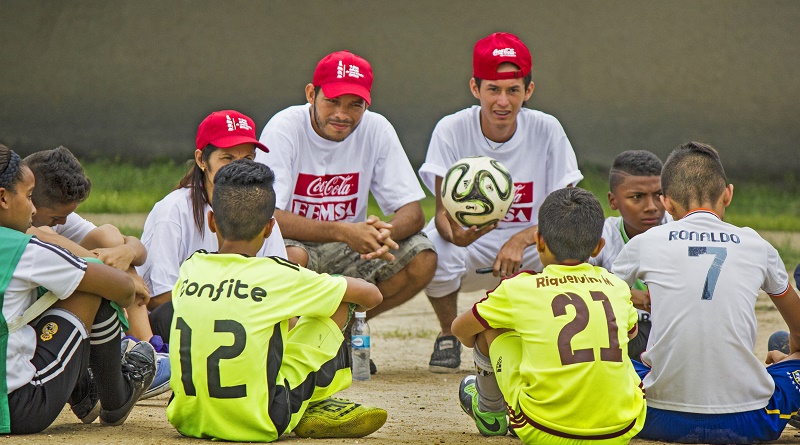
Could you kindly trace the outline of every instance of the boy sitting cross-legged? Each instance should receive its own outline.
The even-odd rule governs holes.
[[[36,178],[18,155],[4,145],[0,145],[0,295],[2,314],[0,318],[0,348],[3,354],[0,363],[0,433],[20,434],[40,432],[50,425],[68,402],[78,418],[87,424],[99,416],[104,424],[118,425],[124,422],[136,402],[151,383],[155,370],[155,351],[147,341],[138,343],[120,359],[119,344],[120,327],[116,311],[111,307],[110,300],[124,307],[134,302],[134,282],[126,273],[105,265],[84,261],[61,248],[24,233],[30,227],[36,210],[31,200]],[[50,291],[43,295],[42,287]]]
[[[666,212],[661,201],[661,176],[662,162],[655,154],[644,150],[629,150],[621,153],[616,157],[609,173],[609,184],[608,201],[612,210],[617,210],[620,215],[606,218],[603,229],[604,247],[598,255],[589,259],[590,264],[601,266],[610,271],[614,260],[625,245],[634,237],[653,227],[672,221],[672,217]],[[634,306],[639,309],[638,332],[636,337],[630,340],[628,347],[628,354],[630,358],[638,360],[641,354],[646,348],[651,326],[647,287],[638,279],[632,289]]]
[[[167,418],[182,435],[233,441],[270,442],[291,431],[302,437],[359,437],[368,435],[380,428],[386,420],[387,411],[329,397],[350,385],[349,357],[341,330],[346,324],[355,306],[364,311],[380,303],[382,297],[376,286],[360,279],[315,273],[279,257],[254,257],[272,231],[275,196],[273,189],[274,174],[266,165],[248,160],[237,160],[220,168],[214,177],[213,210],[208,212],[208,225],[219,239],[219,252],[197,251],[183,263],[172,296],[174,313],[170,335],[173,397],[167,408]],[[288,320],[298,315],[300,319],[292,330],[288,330]]]
[[[648,349],[635,364],[647,391],[648,407],[647,420],[639,437],[651,440],[687,443],[747,443],[771,441],[779,438],[790,417],[800,406],[800,352],[800,300],[790,285],[785,267],[777,251],[753,230],[724,222],[725,210],[733,198],[733,186],[729,185],[718,152],[707,144],[691,142],[674,149],[664,164],[661,179],[665,209],[676,219],[672,223],[651,229],[630,241],[614,262],[612,272],[632,285],[638,278],[647,284],[650,294],[653,324]],[[772,366],[765,367],[753,353],[757,329],[755,307],[760,288],[768,294],[789,328],[789,356],[771,350],[767,360]]]
[[[480,432],[485,435],[504,435],[510,425],[524,443],[551,444],[591,444],[603,439],[602,444],[627,444],[643,426],[646,409],[640,382],[626,353],[628,340],[636,335],[637,314],[631,302],[629,287],[603,268],[588,264],[586,260],[603,249],[602,230],[604,217],[602,207],[592,194],[580,188],[567,188],[553,191],[544,201],[539,211],[539,224],[536,243],[544,268],[541,274],[525,271],[504,280],[482,300],[454,321],[452,331],[467,347],[474,347],[477,375],[465,377],[458,392],[462,409],[474,419]]]

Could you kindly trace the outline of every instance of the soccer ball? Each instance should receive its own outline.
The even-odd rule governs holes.
[[[476,226],[481,227],[495,223],[504,218],[514,200],[514,185],[509,171],[498,161],[492,158],[484,156],[474,156],[461,159],[451,166],[443,178],[441,189],[442,204],[454,220],[466,227]]]

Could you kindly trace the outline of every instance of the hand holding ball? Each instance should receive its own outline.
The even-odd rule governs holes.
[[[504,218],[514,200],[514,185],[509,171],[498,161],[492,158],[484,156],[475,156],[461,159],[451,166],[443,179],[441,189],[443,205],[454,220],[466,227],[476,226],[480,228],[498,222]]]

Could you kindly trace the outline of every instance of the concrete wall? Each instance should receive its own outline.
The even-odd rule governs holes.
[[[800,58],[800,2],[790,1],[418,1],[347,0],[338,2],[306,1],[0,1],[0,140],[23,154],[64,144],[85,159],[102,156],[144,162],[158,158],[189,159],[198,122],[214,109],[234,108],[253,116],[260,130],[272,114],[289,105],[304,102],[303,88],[310,80],[317,61],[328,52],[346,48],[371,60],[375,73],[372,109],[387,116],[395,126],[414,165],[422,163],[430,134],[439,117],[475,103],[466,86],[471,74],[471,49],[477,39],[501,29],[518,34],[532,49],[536,89],[529,105],[559,117],[577,152],[579,162],[606,165],[623,149],[650,149],[663,157],[680,142],[695,139],[717,145],[730,172],[762,177],[800,172],[798,115]]]

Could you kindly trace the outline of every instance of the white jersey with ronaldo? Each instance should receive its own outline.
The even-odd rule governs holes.
[[[642,361],[652,369],[644,379],[648,406],[660,409],[694,413],[719,414],[740,412],[764,408],[774,391],[774,382],[759,359],[754,354],[756,323],[755,305],[759,289],[774,297],[783,296],[788,290],[788,277],[778,252],[752,229],[736,227],[723,221],[711,211],[700,209],[689,213],[679,221],[652,228],[627,243],[613,264],[613,272],[632,286],[639,278],[650,288],[652,326],[647,349],[642,355]]]

